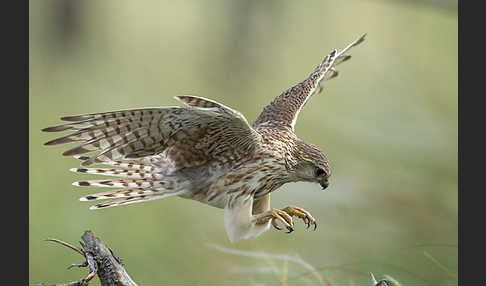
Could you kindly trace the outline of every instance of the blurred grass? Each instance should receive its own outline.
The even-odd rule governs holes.
[[[291,1],[79,1],[79,20],[67,38],[59,36],[60,21],[55,16],[61,1],[48,0],[30,2],[30,39],[29,216],[30,284],[72,281],[85,274],[85,269],[64,270],[66,266],[79,260],[76,254],[42,241],[49,236],[70,242],[78,241],[84,230],[93,229],[124,261],[128,272],[139,285],[249,285],[281,285],[279,276],[264,274],[238,275],[231,271],[235,267],[266,267],[254,260],[219,253],[206,246],[207,242],[243,250],[297,255],[311,264],[336,285],[369,285],[369,270],[381,277],[388,274],[404,285],[457,285],[457,280],[424,255],[424,251],[457,276],[457,11],[393,1],[314,1],[303,4]],[[59,116],[139,107],[176,105],[173,95],[192,94],[211,98],[241,111],[251,122],[268,102],[289,87],[306,77],[332,48],[341,48],[364,32],[368,33],[367,40],[351,52],[353,59],[339,68],[341,76],[325,83],[323,94],[313,98],[300,115],[296,128],[298,136],[321,147],[329,156],[333,169],[331,184],[326,193],[310,183],[287,184],[272,195],[272,207],[299,205],[310,211],[320,222],[317,232],[306,231],[302,223],[291,235],[271,230],[256,239],[229,244],[224,228],[222,211],[193,201],[175,198],[100,211],[88,211],[88,204],[79,202],[78,198],[94,190],[78,189],[70,184],[80,177],[67,170],[80,162],[59,155],[66,147],[46,147],[41,145],[53,137],[39,129],[58,123]],[[289,266],[288,286],[309,283],[312,274]]]

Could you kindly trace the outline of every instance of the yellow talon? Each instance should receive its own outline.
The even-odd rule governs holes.
[[[308,229],[312,223],[314,226],[314,230],[316,230],[317,226],[316,220],[314,219],[310,213],[303,209],[295,206],[289,206],[281,210],[285,212],[289,215],[292,216],[300,217],[298,218],[302,219],[307,226]]]

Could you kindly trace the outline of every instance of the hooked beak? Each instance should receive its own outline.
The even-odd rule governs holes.
[[[326,179],[326,181],[322,180],[324,181],[320,181],[319,185],[320,184],[322,188],[322,190],[324,190],[328,187],[329,183]]]

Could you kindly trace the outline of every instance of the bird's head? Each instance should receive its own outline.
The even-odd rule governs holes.
[[[296,180],[319,183],[324,191],[329,184],[328,180],[331,174],[331,171],[328,158],[327,157],[320,148],[312,144],[299,140],[295,143],[295,151],[294,155],[296,164],[292,167],[292,173]]]

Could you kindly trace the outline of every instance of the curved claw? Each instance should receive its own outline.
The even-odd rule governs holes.
[[[291,216],[295,216],[303,220],[305,225],[306,225],[308,230],[313,223],[314,225],[314,230],[316,230],[317,226],[315,222],[315,220],[309,212],[301,208],[294,206],[289,206],[281,210]]]
[[[274,228],[278,230],[282,230],[282,229],[279,225],[278,221],[279,221],[289,230],[288,233],[292,232],[294,230],[293,225],[292,218],[286,213],[280,210],[276,209],[269,211],[269,214],[263,214],[263,217],[267,216],[271,216],[270,221],[271,219],[271,224]]]
[[[317,228],[317,223],[318,222],[314,221],[314,232]]]

